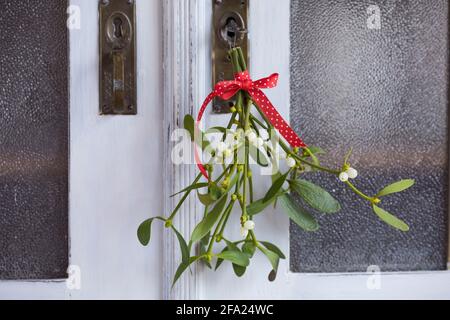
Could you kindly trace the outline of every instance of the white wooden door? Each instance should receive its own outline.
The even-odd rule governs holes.
[[[91,0],[72,0],[69,14],[80,21],[80,28],[71,28],[70,33],[70,194],[69,201],[71,282],[64,281],[0,282],[0,299],[158,299],[162,297],[162,282],[161,233],[155,228],[153,235],[153,245],[148,248],[141,247],[137,240],[136,231],[140,223],[151,215],[162,210],[162,142],[163,138],[162,125],[163,116],[162,101],[162,5],[160,0],[137,0],[137,68],[138,116],[99,116],[98,111],[99,92],[98,87],[98,2]]]
[[[267,277],[270,267],[265,257],[259,256],[254,259],[243,278],[236,278],[230,265],[215,272],[200,266],[193,275],[184,278],[171,294],[171,298],[228,299],[378,299],[450,298],[450,273],[446,271],[442,272],[422,272],[379,274],[306,274],[292,273],[289,269],[289,257],[281,262],[278,276],[276,282],[268,282]],[[267,91],[268,96],[285,118],[289,118],[290,101],[289,97],[290,87],[290,0],[252,0],[250,4],[250,66],[253,79],[258,79],[276,72],[280,73],[279,85],[275,88]],[[168,18],[171,23],[166,26],[169,34],[177,34],[184,41],[193,43],[195,47],[174,49],[171,53],[181,59],[181,64],[190,64],[194,71],[190,76],[191,82],[195,84],[189,88],[193,94],[194,109],[200,105],[204,96],[211,88],[210,81],[211,19],[211,1],[191,0],[191,5],[186,5],[179,1],[173,1],[172,10],[178,14],[174,17]],[[275,210],[257,218],[258,230],[261,234],[270,235],[270,241],[279,245],[284,253],[289,253],[289,222],[285,215]],[[226,116],[208,114],[205,126],[213,126],[225,122]],[[199,217],[193,212],[183,217],[181,223],[188,230]],[[263,179],[255,185],[265,186],[255,192],[260,196],[268,188],[270,181]],[[181,108],[183,112],[192,112],[190,108]],[[188,176],[193,174],[186,169],[184,173]],[[175,67],[180,73],[184,66]],[[189,26],[191,32],[184,30]]]
[[[282,261],[277,281],[267,282],[268,262],[262,257],[257,257],[243,278],[237,280],[228,266],[215,273],[200,266],[193,269],[193,275],[186,274],[174,289],[170,290],[171,279],[177,265],[179,253],[172,234],[164,238],[160,227],[153,227],[151,247],[140,247],[136,238],[136,230],[139,223],[148,217],[162,214],[173,204],[166,194],[188,182],[195,172],[195,167],[180,167],[175,169],[166,159],[170,137],[169,129],[173,129],[186,113],[194,113],[211,88],[211,0],[137,0],[138,116],[98,116],[98,21],[97,0],[71,0],[71,5],[79,9],[80,28],[70,30],[70,213],[70,262],[81,287],[64,281],[0,282],[0,298],[79,299],[133,298],[138,299],[180,298],[223,299],[397,298],[450,298],[450,276],[449,272],[388,274],[381,276],[381,287],[373,290],[367,283],[379,279],[370,274],[297,274],[290,272],[288,261]],[[251,0],[250,11],[250,48],[252,77],[256,79],[275,72],[280,72],[279,86],[267,93],[285,118],[289,118],[289,32],[290,0]],[[288,218],[276,211],[265,214],[257,224],[262,233],[271,235],[271,241],[279,245],[285,253],[289,253]],[[180,214],[179,226],[182,233],[188,234],[199,217],[196,202],[190,201]],[[224,116],[209,115],[206,125],[224,121]],[[269,182],[262,178],[260,184],[267,187]],[[260,195],[264,187],[255,191]]]

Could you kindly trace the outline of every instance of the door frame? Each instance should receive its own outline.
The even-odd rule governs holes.
[[[288,260],[280,266],[279,279],[273,284],[262,283],[266,278],[252,282],[253,289],[238,291],[219,290],[219,286],[233,286],[238,283],[227,277],[225,282],[215,286],[208,275],[210,271],[198,265],[194,266],[191,274],[183,276],[175,287],[171,289],[172,276],[175,272],[179,260],[178,245],[174,236],[166,233],[164,237],[164,295],[165,299],[289,299],[390,299],[450,298],[450,271],[424,272],[390,272],[378,274],[368,273],[344,273],[322,274],[290,273]],[[170,131],[180,125],[185,114],[196,114],[203,99],[211,89],[211,14],[212,0],[163,0],[164,44],[164,126],[166,134],[164,143],[165,159],[169,159],[173,142],[170,141]],[[258,5],[253,5],[254,0],[250,4],[250,66],[256,70],[257,76],[264,76],[259,71],[267,73],[277,71],[285,78],[289,78],[289,36],[290,0],[258,0]],[[173,207],[175,202],[167,196],[181,189],[194,179],[196,170],[193,166],[174,166],[168,160],[165,164],[164,174],[171,177],[165,184],[165,213]],[[182,234],[190,234],[197,221],[201,218],[199,214],[200,203],[190,199],[179,214],[176,223],[180,226]],[[283,99],[279,93],[289,91],[289,81],[279,83],[278,94],[271,94],[279,105],[280,112],[289,120],[289,98]],[[381,288],[369,289],[367,284],[374,276],[381,280]],[[270,70],[271,58],[284,57],[274,71]],[[289,235],[283,237],[282,246],[288,253]],[[288,220],[283,220],[278,227],[287,229],[289,224]],[[274,13],[278,14],[276,21],[273,20]],[[266,21],[272,17],[272,21],[268,25]]]
[[[164,119],[163,123],[164,133],[164,159],[170,159],[173,145],[170,134],[183,123],[183,119],[186,114],[194,114],[198,111],[200,99],[206,95],[210,82],[209,72],[202,67],[210,64],[208,49],[202,46],[209,45],[210,34],[208,21],[207,0],[163,0],[163,49],[164,71],[163,77],[164,89]],[[172,288],[172,280],[180,261],[178,243],[173,234],[165,232],[163,236],[163,259],[164,263],[163,294],[163,299],[200,299],[200,269],[198,265],[193,265],[191,276],[181,277],[177,284]],[[174,199],[169,196],[180,190],[187,184],[195,178],[197,168],[187,165],[176,166],[170,161],[165,161],[163,170],[166,181],[164,188],[164,212],[169,212],[176,204]],[[174,222],[182,234],[189,234],[195,226],[195,222],[202,218],[199,214],[200,203],[190,197],[182,206]]]

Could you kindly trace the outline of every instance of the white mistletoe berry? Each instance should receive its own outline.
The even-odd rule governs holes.
[[[341,174],[340,172],[339,179],[343,182],[347,182],[349,178],[349,176],[346,172],[342,172]]]
[[[289,168],[291,168],[295,167],[296,163],[295,159],[291,157],[287,157],[286,159],[286,163]]]
[[[347,173],[349,178],[351,179],[355,179],[358,175],[358,174],[357,170],[353,168],[349,168],[346,172]]]
[[[240,229],[240,233],[242,237],[242,238],[246,238],[248,236],[249,230],[244,227],[241,227]]]
[[[255,227],[255,223],[252,221],[249,220],[244,223],[244,228],[248,230],[253,230]]]

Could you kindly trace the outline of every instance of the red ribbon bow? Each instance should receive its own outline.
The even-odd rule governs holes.
[[[271,123],[273,125],[292,147],[306,147],[306,145],[298,135],[293,130],[275,108],[261,89],[272,88],[276,87],[277,85],[279,74],[273,74],[270,76],[256,81],[252,81],[248,72],[246,71],[235,74],[235,79],[230,81],[223,81],[216,84],[213,92],[211,92],[205,100],[200,109],[197,119],[197,128],[209,103],[216,97],[226,100],[231,99],[240,89],[248,92],[253,101],[260,109]],[[198,166],[203,175],[208,179],[208,175],[203,165],[201,164],[197,150],[195,148],[195,159]]]

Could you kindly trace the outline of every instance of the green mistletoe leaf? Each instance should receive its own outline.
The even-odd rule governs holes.
[[[323,154],[327,154],[326,153],[324,150],[317,146],[309,146],[308,148],[309,152],[315,155]]]
[[[376,197],[381,197],[386,196],[390,194],[401,192],[411,187],[415,184],[415,180],[411,179],[405,179],[407,180],[402,180],[392,184],[386,187],[379,192]]]
[[[319,154],[324,151],[317,147],[310,147],[304,149],[304,157],[307,158],[309,157],[316,166],[320,166],[320,162],[317,156],[317,154]],[[314,171],[317,169],[311,168]]]
[[[326,213],[334,213],[338,212],[341,208],[339,202],[327,192],[327,191],[311,182],[299,179],[294,181],[290,181],[290,185],[295,192],[309,205],[313,208],[321,212]]]
[[[232,264],[233,270],[235,273],[237,277],[242,277],[245,273],[247,268],[243,266],[235,265],[237,264]]]
[[[269,242],[264,241],[260,241],[261,244],[269,250],[278,255],[280,259],[286,259],[286,258],[282,251],[275,245]]]
[[[268,191],[263,199],[263,202],[267,202],[274,198],[276,194],[277,195],[278,194],[287,178],[290,171],[288,171],[283,175],[277,178]]]
[[[239,266],[246,267],[249,265],[249,259],[247,255],[240,251],[236,250],[227,250],[218,254],[217,257],[221,259],[229,261]]]
[[[242,252],[243,252],[249,256],[249,258],[252,258],[256,250],[256,247],[253,241],[246,241],[242,246]]]
[[[229,184],[227,188],[225,189],[220,188],[216,185],[211,186],[209,192],[206,194],[200,194],[198,191],[197,193],[199,200],[204,206],[209,206],[213,204],[218,200],[222,198],[226,193],[227,195],[236,184],[238,182],[239,176],[237,173],[236,175],[234,175]]]
[[[258,214],[262,212],[273,203],[275,202],[277,198],[286,193],[283,191],[281,191],[277,194],[273,197],[273,198],[266,202],[265,203],[264,199],[260,199],[251,203],[247,206],[247,214],[251,216],[257,215]]]
[[[393,227],[404,232],[410,231],[409,230],[409,226],[404,222],[391,214],[383,209],[375,205],[373,205],[373,209],[374,211],[381,220]]]
[[[199,200],[204,206],[208,206],[214,203],[216,200],[212,198],[210,193],[204,194],[200,194],[202,193],[197,192],[197,197],[198,195]]]
[[[151,227],[154,220],[159,220],[164,221],[166,220],[162,217],[155,217],[142,222],[137,231],[137,236],[139,241],[143,246],[147,246],[150,242],[151,236]]]
[[[218,269],[222,264],[224,260],[220,258],[218,258],[216,264],[216,265],[214,270],[217,271]],[[220,252],[222,253],[229,250],[229,249],[230,248],[226,247]]]
[[[240,277],[244,275],[246,271],[246,267],[232,263],[232,266],[235,273],[238,277]],[[224,248],[221,253],[223,253],[230,250],[233,251],[240,251],[238,247],[233,243],[229,241],[225,240],[228,246]],[[218,257],[215,269],[216,270],[221,266],[225,259]]]
[[[283,210],[289,217],[293,221],[299,226],[306,231],[316,231],[320,228],[315,218],[303,208],[296,203],[287,195],[279,196],[279,201],[284,210]]]
[[[208,232],[201,240],[200,242],[202,246],[206,247],[207,246],[208,246],[210,240],[211,234],[211,232]]]
[[[262,253],[266,256],[271,264],[272,268],[272,272],[269,275],[269,279],[270,281],[274,281],[275,280],[278,269],[279,263],[279,256],[275,253],[261,246],[258,246],[258,247]]]
[[[189,266],[189,264],[186,264],[182,262],[177,269],[175,274],[174,277],[172,284],[172,289],[176,283],[184,272],[186,271]]]
[[[184,118],[184,127],[189,133],[191,137],[191,140],[194,141],[195,135],[195,122],[192,116],[190,115],[186,115]]]
[[[200,189],[208,186],[208,183],[195,183],[176,193],[170,196],[171,197],[173,197],[182,193],[189,192],[191,192],[193,190]]]
[[[247,206],[247,214],[251,216],[253,216],[260,213],[266,209],[275,199],[275,197],[268,201],[264,202],[264,199],[261,199],[256,201],[252,203]]]
[[[191,142],[195,140],[195,122],[194,118],[190,115],[186,115],[184,119],[184,129],[188,131],[191,138]],[[206,137],[205,133],[198,129],[198,138],[196,142],[196,144],[204,150],[209,147],[210,143]]]
[[[182,260],[185,264],[186,263],[189,261],[189,257],[190,255],[188,246],[186,242],[181,234],[176,228],[172,226],[172,229],[176,235],[177,238],[179,242],[180,248],[182,255]]]
[[[223,194],[222,190],[218,187],[217,186],[213,186],[212,188],[211,186],[210,192],[211,198],[216,201],[216,200],[220,199],[223,195]]]
[[[246,267],[244,266],[238,265],[234,263],[233,262],[232,266],[235,273],[237,277],[241,277],[245,274],[246,270]],[[233,243],[227,240],[225,240],[227,244],[228,249],[232,251],[237,251],[241,252],[239,248]]]
[[[204,206],[208,206],[214,203],[223,196],[223,192],[221,188],[220,188],[215,185],[213,185],[207,194],[201,194],[197,192],[199,200]],[[233,179],[232,183],[236,183],[235,179],[234,181]]]
[[[203,257],[199,256],[193,256],[195,257],[190,257],[188,263],[186,263],[182,262],[177,269],[173,279],[172,288],[176,283],[184,272],[189,268],[189,266],[201,258]]]
[[[202,239],[212,228],[216,223],[220,216],[225,206],[227,199],[225,195],[215,206],[204,218],[195,228],[191,236],[191,243],[194,243]]]

